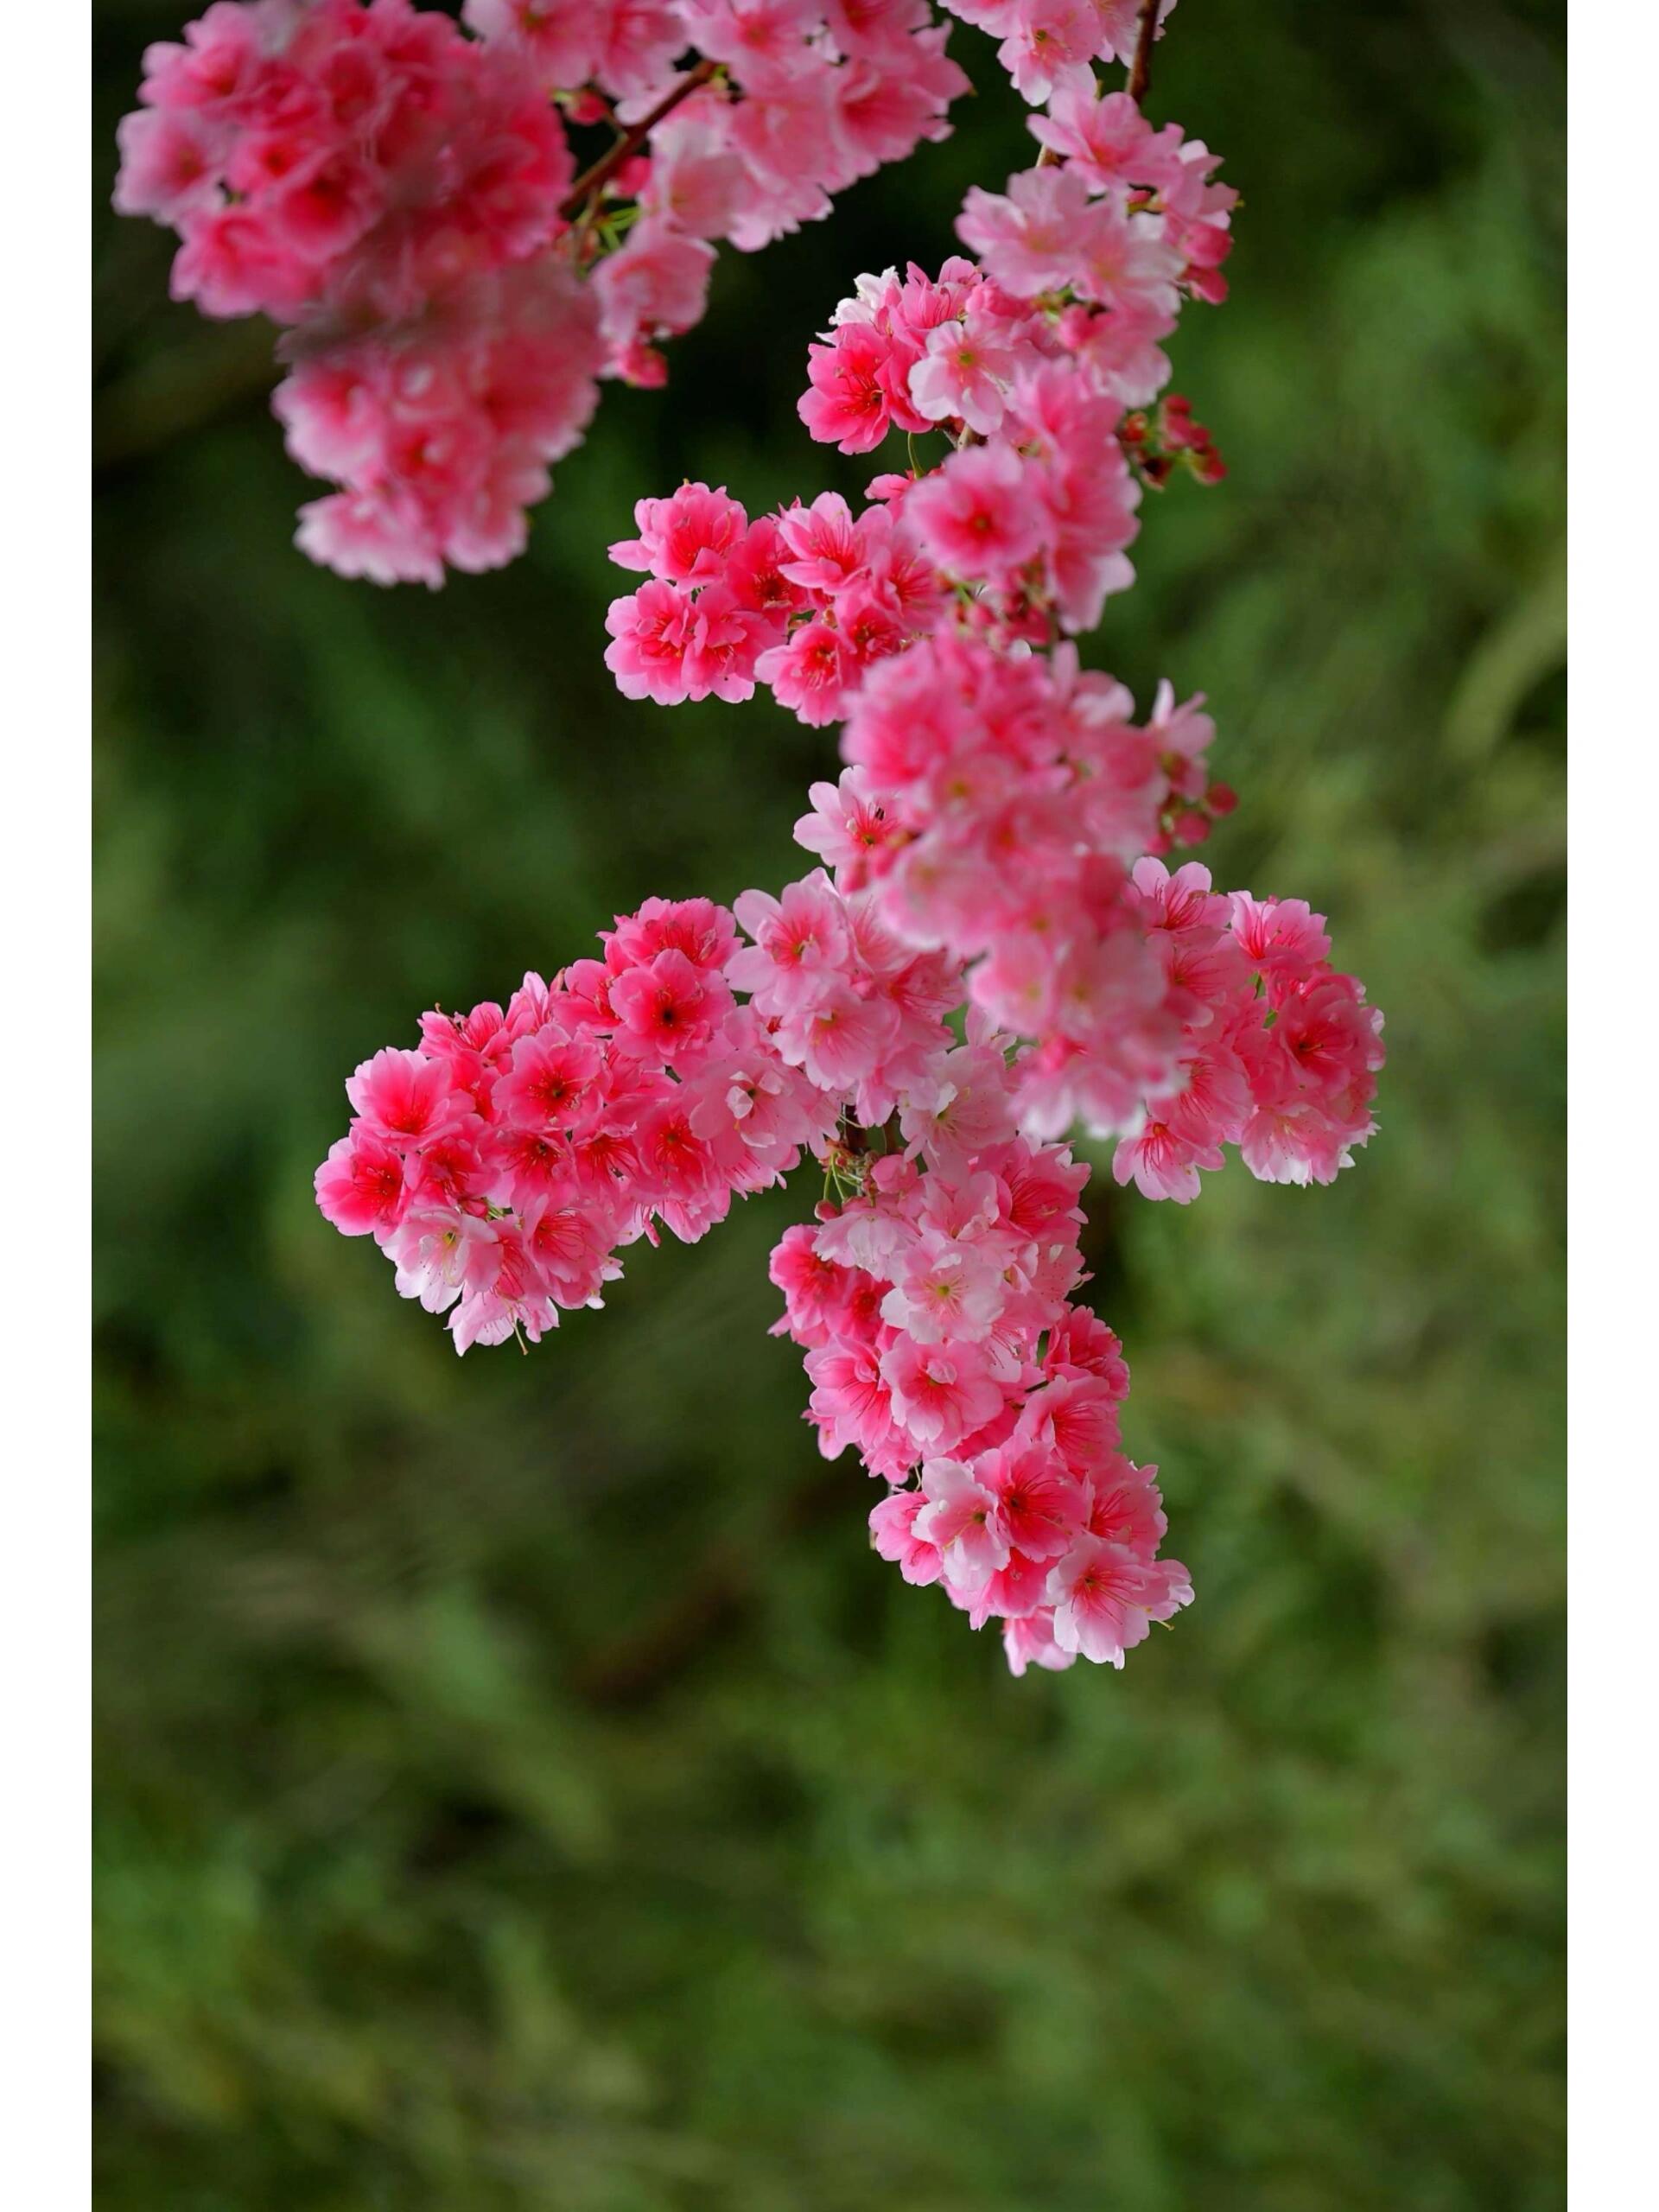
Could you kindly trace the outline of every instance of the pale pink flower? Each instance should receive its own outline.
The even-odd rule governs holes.
[[[1155,215],[1125,213],[1109,198],[1095,202],[1079,224],[1073,243],[1074,262],[1070,281],[1079,296],[1115,310],[1173,317],[1179,306],[1176,283],[1185,264],[1182,254],[1167,242],[1164,221]]]
[[[1152,1620],[1166,1620],[1193,1598],[1191,1584],[1179,1562],[1143,1562],[1122,1545],[1085,1535],[1058,1562],[1050,1574],[1046,1598],[1054,1609],[1053,1635],[1061,1649],[1122,1669],[1127,1650],[1146,1639]]]
[[[1075,1664],[1076,1652],[1063,1649],[1054,1639],[1052,1609],[1042,1608],[1032,1613],[1005,1621],[1003,1630],[1004,1649],[1010,1671],[1016,1678],[1022,1677],[1031,1664],[1052,1671],[1062,1671]]]
[[[408,1213],[386,1242],[386,1249],[395,1266],[395,1286],[402,1297],[416,1299],[428,1312],[445,1312],[461,1296],[469,1255],[476,1246],[494,1244],[496,1233],[490,1223],[454,1210],[435,1209]]]
[[[1065,156],[1069,166],[1096,191],[1148,181],[1165,149],[1179,146],[1181,133],[1173,125],[1154,133],[1138,105],[1125,90],[1102,92],[1092,77],[1077,77],[1058,86],[1047,103],[1047,114],[1034,114],[1029,124],[1033,133],[1050,152]]]
[[[849,1092],[875,1073],[897,1037],[899,1023],[893,1006],[885,999],[863,997],[849,984],[836,980],[815,996],[810,1007],[785,1016],[779,1028],[779,1042],[786,1057],[804,1067],[812,1082],[830,1091]]]
[[[605,8],[601,0],[465,0],[462,20],[482,38],[505,44],[524,56],[546,90],[575,88],[583,84],[593,72],[599,55]]]
[[[761,1014],[785,1015],[812,1003],[825,983],[845,974],[852,952],[842,900],[820,869],[786,888],[778,899],[759,891],[744,892],[734,903],[735,918],[754,943],[734,952],[726,966],[733,988],[750,993]]]
[[[145,108],[127,115],[118,127],[118,140],[122,159],[113,201],[118,213],[144,215],[175,226],[194,212],[219,205],[218,167],[201,127],[184,113]]]
[[[714,253],[705,242],[676,231],[665,217],[652,214],[637,223],[619,251],[601,261],[592,280],[600,303],[601,332],[610,348],[613,367],[632,380],[640,380],[630,351],[643,342],[690,328],[703,315]]]
[[[978,254],[988,274],[1016,299],[1028,299],[1046,292],[1064,290],[1071,283],[1077,264],[1077,241],[1089,219],[1090,200],[1084,181],[1065,166],[1022,171],[1009,179],[1007,194],[990,194],[976,186],[969,191],[957,227],[961,238]]]
[[[884,809],[870,795],[869,779],[862,769],[845,768],[837,783],[816,782],[808,790],[813,810],[798,819],[794,827],[795,842],[818,856],[832,869],[837,887],[845,893],[861,890],[868,881],[880,857],[903,842],[903,834],[889,823]]]
[[[1217,1170],[1225,1164],[1219,1147],[1191,1142],[1159,1119],[1149,1119],[1137,1136],[1121,1138],[1115,1147],[1112,1162],[1113,1179],[1122,1185],[1132,1179],[1143,1196],[1188,1203],[1200,1195],[1199,1167]]]
[[[1101,0],[1014,0],[1010,28],[998,49],[998,59],[1008,72],[1022,98],[1035,105],[1041,103],[1072,73],[1085,70],[1103,45]]]
[[[921,1344],[984,1340],[998,1321],[1007,1300],[1007,1289],[995,1258],[947,1237],[925,1234],[906,1251],[897,1265],[893,1286],[881,1300],[881,1319]]]
[[[996,1494],[976,1480],[972,1471],[958,1460],[941,1457],[924,1462],[920,1491],[925,1502],[914,1516],[913,1535],[938,1550],[944,1572],[959,1588],[975,1590],[1009,1560],[1009,1536]]]
[[[976,432],[988,436],[998,428],[1005,413],[1007,389],[1017,360],[1007,321],[976,310],[972,302],[963,321],[941,323],[928,332],[926,353],[909,371],[908,387],[918,411],[932,423],[957,417]]]
[[[945,54],[946,30],[923,26],[902,44],[851,54],[848,66],[835,72],[834,138],[840,156],[830,173],[835,186],[872,174],[884,164],[905,159],[923,140],[939,141],[950,134],[945,115],[950,102],[970,87],[967,76]]]
[[[870,1512],[869,1520],[874,1548],[882,1558],[898,1563],[904,1580],[913,1586],[925,1586],[938,1581],[944,1568],[938,1546],[917,1534],[916,1522],[929,1503],[921,1491],[911,1488],[893,1491]]]

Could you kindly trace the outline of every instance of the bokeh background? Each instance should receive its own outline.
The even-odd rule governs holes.
[[[1469,0],[1187,0],[1159,55],[1153,106],[1223,149],[1245,202],[1224,309],[1191,308],[1177,343],[1177,384],[1215,430],[1234,471],[1147,502],[1137,590],[1113,602],[1090,653],[1144,693],[1160,673],[1210,693],[1218,766],[1243,794],[1210,855],[1225,882],[1305,894],[1389,1015],[1382,1135],[1324,1193],[1256,1185],[1236,1166],[1190,1209],[1151,1205],[1096,1180],[1088,1254],[1135,1369],[1130,1448],[1163,1467],[1174,1547],[1200,1592],[1176,1630],[1134,1655],[1124,1675],[1014,1681],[936,1592],[915,1592],[867,1551],[865,1478],[812,1447],[765,1255],[803,1200],[753,1200],[703,1246],[639,1256],[604,1316],[582,1314],[526,1359],[509,1349],[459,1360],[378,1255],[314,1211],[310,1176],[344,1124],[341,1078],[423,1007],[503,995],[528,964],[550,972],[642,896],[774,884],[830,742],[760,702],[663,712],[611,688],[600,653],[617,575],[601,549],[683,475],[727,483],[756,507],[867,474],[800,430],[794,404],[809,338],[859,270],[950,249],[949,223],[970,181],[997,181],[1030,149],[978,34],[957,29],[982,97],[963,105],[956,137],[849,195],[833,223],[718,270],[712,313],[673,353],[666,394],[608,393],[595,429],[505,574],[390,595],[309,569],[288,543],[305,489],[267,413],[269,333],[207,324],[166,298],[162,233],[99,213],[99,2200],[111,2212],[1540,2212],[1561,2202],[1562,37],[1554,6]],[[176,33],[181,5],[105,0],[97,14],[99,207],[147,38]]]

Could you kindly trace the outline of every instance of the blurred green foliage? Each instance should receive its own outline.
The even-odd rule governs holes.
[[[605,1316],[578,1316],[533,1356],[457,1360],[383,1262],[314,1212],[310,1171],[344,1123],[340,1078],[417,1011],[500,994],[652,891],[728,897],[802,864],[787,842],[830,745],[764,703],[661,713],[613,692],[602,665],[602,552],[637,498],[689,474],[727,481],[754,505],[866,473],[799,431],[804,345],[858,270],[947,247],[957,200],[1024,158],[1016,108],[977,35],[959,133],[755,261],[722,259],[707,322],[675,350],[665,395],[611,391],[529,554],[502,575],[386,595],[310,569],[288,546],[304,490],[264,407],[269,334],[206,324],[165,296],[167,240],[100,221],[99,2199],[111,2212],[1541,2212],[1560,2202],[1563,683],[1560,60],[1557,10],[1519,0],[1187,0],[1160,54],[1154,105],[1221,148],[1243,193],[1232,302],[1190,311],[1176,384],[1213,427],[1234,469],[1224,487],[1150,500],[1140,583],[1111,604],[1093,655],[1144,691],[1160,673],[1209,693],[1243,799],[1211,855],[1223,880],[1309,896],[1389,1015],[1382,1135],[1327,1193],[1255,1185],[1236,1166],[1189,1211],[1096,1184],[1090,1246],[1102,1309],[1135,1366],[1129,1440],[1161,1465],[1200,1603],[1120,1677],[1083,1669],[1017,1684],[936,1595],[868,1555],[866,1484],[810,1445],[797,1355],[769,1337],[765,1253],[801,1200],[753,1201],[720,1235],[638,1259]],[[180,20],[161,0],[105,0],[99,11],[100,199],[142,43]]]

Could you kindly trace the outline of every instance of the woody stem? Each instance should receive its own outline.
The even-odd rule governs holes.
[[[1143,105],[1150,88],[1153,47],[1157,35],[1160,14],[1160,0],[1141,0],[1136,43],[1128,84],[1128,95],[1139,105]]]
[[[720,64],[706,58],[699,61],[647,114],[628,128],[609,149],[582,173],[560,205],[559,213],[566,221],[574,220],[586,204],[604,187],[613,175],[636,152],[658,123],[715,75]]]

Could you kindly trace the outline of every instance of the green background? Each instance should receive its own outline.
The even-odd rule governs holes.
[[[1233,467],[1147,502],[1137,590],[1111,603],[1090,654],[1145,693],[1162,672],[1209,695],[1242,796],[1211,854],[1222,880],[1311,899],[1389,1014],[1381,1136],[1327,1192],[1266,1188],[1234,1166],[1190,1209],[1149,1205],[1096,1179],[1088,1254],[1135,1372],[1128,1437],[1164,1471],[1173,1545],[1199,1589],[1131,1662],[1012,1681],[989,1641],[867,1550],[863,1476],[811,1441],[798,1355],[768,1334],[766,1255],[805,1201],[770,1195],[695,1249],[638,1255],[609,1306],[531,1355],[456,1357],[377,1254],[315,1212],[310,1176],[345,1122],[342,1077],[422,1007],[500,995],[645,896],[775,885],[806,865],[787,842],[830,734],[768,703],[669,712],[614,694],[600,658],[631,501],[706,477],[752,508],[865,478],[800,430],[804,345],[858,270],[947,251],[963,188],[1025,163],[1020,112],[978,33],[957,132],[762,257],[726,256],[665,394],[612,391],[515,568],[439,594],[349,585],[308,567],[288,543],[306,487],[265,410],[270,334],[168,304],[168,240],[106,214],[112,127],[181,8],[108,0],[99,11],[99,2200],[111,2212],[1533,2212],[1561,2202],[1562,61],[1554,8],[1516,0],[1185,0],[1158,58],[1153,107],[1223,150],[1242,192],[1233,300],[1187,311],[1175,381]]]

